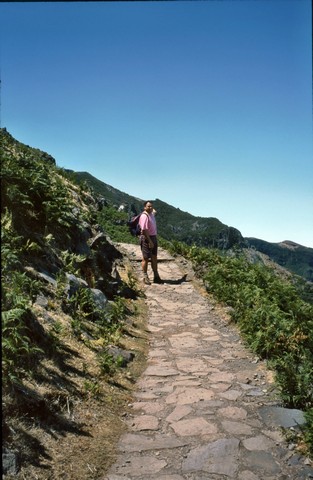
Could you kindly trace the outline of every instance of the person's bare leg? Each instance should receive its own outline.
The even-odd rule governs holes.
[[[148,264],[148,259],[144,259],[143,257],[142,262],[142,270],[144,274],[147,274]]]
[[[148,259],[143,258],[142,261],[141,266],[142,264],[143,278],[144,283],[149,285],[150,284],[150,280],[149,280],[147,272],[148,268]]]
[[[151,263],[152,269],[154,273],[154,275],[157,275],[157,256],[155,255],[151,255]]]
[[[160,277],[158,273],[157,257],[156,255],[152,255],[151,258],[151,264],[154,275],[154,282],[160,282]]]

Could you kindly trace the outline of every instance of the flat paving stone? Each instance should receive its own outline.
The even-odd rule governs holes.
[[[228,406],[224,408],[220,408],[217,413],[225,417],[235,419],[245,419],[247,416],[247,412],[245,409],[238,407],[230,406]]]
[[[275,474],[277,475],[281,473],[281,468],[278,462],[274,458],[272,454],[268,452],[260,451],[254,452],[256,451],[249,452],[249,451],[245,453],[245,459],[246,463],[255,469],[255,471],[262,471],[266,474]]]
[[[203,360],[200,358],[181,358],[176,361],[177,369],[184,372],[191,373],[202,372],[207,373],[208,369],[207,363]]]
[[[245,438],[242,442],[243,446],[248,450],[253,451],[265,451],[270,449],[274,449],[275,443],[268,438],[263,435],[258,435],[258,436],[246,439]]]
[[[253,433],[253,429],[248,425],[247,424],[242,422],[226,421],[222,421],[221,424],[222,422],[223,429],[227,432],[231,434],[238,435],[250,435]]]
[[[144,416],[140,416],[133,419],[128,422],[130,427],[135,431],[153,430],[157,430],[158,428],[159,423],[158,419],[154,416],[148,415],[142,415]]]
[[[180,405],[193,404],[200,401],[213,399],[215,393],[211,390],[208,390],[202,387],[195,388],[183,387],[178,387],[175,392],[169,395],[166,399],[166,404],[175,404]]]
[[[176,422],[180,420],[191,413],[193,411],[191,407],[183,405],[184,406],[178,406],[166,417],[166,421],[171,422]]]
[[[116,460],[102,480],[307,480],[313,477],[313,468],[311,462],[288,448],[280,427],[291,428],[303,423],[302,411],[282,409],[269,372],[264,362],[259,362],[245,346],[235,326],[230,323],[225,310],[211,302],[209,297],[205,295],[203,287],[190,270],[184,280],[186,260],[181,262],[159,248],[159,272],[166,284],[143,286],[148,311],[147,331],[149,335],[149,350],[146,369],[137,383],[133,402],[125,419],[128,430],[119,440]],[[138,245],[119,244],[119,248],[128,255],[135,274],[141,279],[141,253]]]
[[[166,461],[158,459],[152,456],[145,455],[140,457],[132,456],[129,460],[116,467],[124,474],[133,476],[137,477],[143,475],[141,474],[147,475],[151,475],[157,473],[161,470],[166,466]]]
[[[132,408],[135,410],[142,410],[146,413],[149,414],[153,414],[158,413],[163,410],[163,406],[161,404],[149,402],[135,402],[134,404],[133,402]]]
[[[235,376],[234,374],[221,371],[218,372],[213,374],[209,376],[209,380],[214,383],[217,382],[223,382],[227,383],[232,381],[233,379],[234,381]]]
[[[219,440],[212,443],[195,448],[188,454],[186,460],[184,460],[182,467],[184,472],[197,471],[202,471],[224,475],[234,478],[235,473],[238,469],[237,459],[239,454],[239,447],[240,443],[238,439],[232,438]]]
[[[229,389],[227,392],[223,393],[222,392],[219,396],[223,398],[228,400],[235,401],[241,396],[242,396],[242,392],[238,390],[233,389]]]
[[[195,417],[197,418],[192,418],[184,420],[177,421],[171,425],[173,429],[178,436],[206,435],[210,434],[217,433],[217,427],[214,423],[209,423],[204,419],[200,417]]]

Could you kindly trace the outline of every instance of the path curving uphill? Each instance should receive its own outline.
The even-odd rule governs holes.
[[[295,426],[303,420],[299,411],[280,408],[270,374],[263,362],[258,362],[243,344],[236,328],[227,322],[220,311],[196,285],[189,275],[185,278],[182,264],[160,248],[159,274],[165,283],[144,287],[148,308],[149,352],[147,366],[138,383],[131,412],[127,417],[128,431],[119,439],[117,459],[103,480],[219,480],[223,479],[242,480],[305,480],[313,477],[313,468],[309,460],[301,457],[285,443],[279,426]],[[133,264],[134,270],[140,279],[140,251],[136,245],[120,244],[119,248],[126,253]]]

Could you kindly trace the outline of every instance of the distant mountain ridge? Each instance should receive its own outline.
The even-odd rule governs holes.
[[[288,240],[278,243],[273,243],[254,238],[245,238],[249,245],[249,246],[266,255],[273,261],[279,265],[296,274],[301,276],[307,280],[313,282],[313,249]]]

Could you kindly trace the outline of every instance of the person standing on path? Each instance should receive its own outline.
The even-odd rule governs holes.
[[[140,243],[142,254],[142,262],[143,280],[144,284],[148,285],[152,284],[151,283],[148,276],[148,267],[149,259],[151,259],[151,264],[154,276],[154,283],[163,283],[158,273],[157,256],[158,245],[157,238],[157,228],[155,216],[156,212],[153,207],[153,203],[150,201],[146,201],[144,204],[144,210],[140,217],[139,221],[140,229],[141,227]]]

